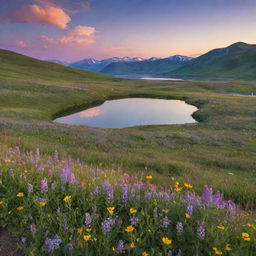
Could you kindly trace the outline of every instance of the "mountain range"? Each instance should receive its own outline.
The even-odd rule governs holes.
[[[247,44],[243,42],[238,42],[224,48],[214,49],[196,58],[192,58],[180,55],[177,55],[166,58],[157,58],[153,57],[148,59],[138,58],[131,58],[127,57],[121,58],[113,58],[101,60],[90,59],[86,59],[73,63],[62,63],[54,59],[53,62],[76,68],[112,75],[123,75],[127,76],[138,75],[151,76],[172,77],[190,79],[236,80],[256,80],[256,44]]]

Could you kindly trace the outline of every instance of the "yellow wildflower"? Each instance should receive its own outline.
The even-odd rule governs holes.
[[[163,237],[162,240],[162,242],[166,245],[170,245],[172,242],[172,240],[167,237]]]
[[[108,207],[107,209],[110,215],[113,215],[114,213],[115,207]]]
[[[135,248],[135,243],[133,242],[132,241],[129,245],[130,248],[133,249]]]
[[[226,226],[220,225],[216,227],[219,229],[224,230],[226,228],[224,227]]]
[[[254,227],[254,224],[248,223],[245,225],[249,227]]]
[[[78,228],[77,231],[80,235],[82,235],[83,229],[84,228]]]
[[[142,256],[148,256],[150,255],[146,252],[144,252],[143,251]]]
[[[147,176],[146,177],[147,180],[152,180],[154,178],[150,175],[149,175]]]
[[[163,214],[164,213],[168,213],[170,211],[167,209],[162,209]]]
[[[21,211],[22,210],[25,208],[23,206],[19,206],[18,208],[17,206],[17,210]]]
[[[86,228],[86,232],[90,233],[91,232],[91,228]]]
[[[250,235],[249,234],[244,232],[243,234],[242,232],[242,239],[245,241],[250,241]]]
[[[67,202],[71,200],[72,196],[65,196],[63,200],[63,201]]]
[[[192,216],[187,213],[185,213],[185,218],[190,219],[191,217]]]
[[[44,207],[47,203],[46,201],[41,201],[43,202],[39,202],[40,207]]]
[[[175,189],[173,189],[177,192],[180,192],[181,190],[181,188],[179,187],[175,187]]]
[[[115,247],[112,247],[112,251],[116,252],[114,251],[116,250]]]
[[[22,192],[20,192],[15,196],[19,197],[23,197],[24,195],[24,193]]]
[[[222,251],[218,250],[215,246],[213,249],[213,251],[214,251],[216,255],[222,255],[223,254]]]
[[[186,183],[184,183],[184,187],[188,188],[189,189],[193,188],[194,187],[190,184]]]
[[[84,179],[81,183],[82,186],[85,186],[86,185],[86,181]]]
[[[125,231],[129,233],[133,231],[134,231],[135,228],[131,225],[129,227],[128,225],[125,229]]]
[[[10,163],[10,161],[11,160],[7,159],[6,158],[5,163]]]
[[[91,235],[84,235],[83,238],[86,242],[87,241],[91,239]]]
[[[4,201],[0,201],[0,205],[4,204]]]
[[[180,187],[179,186],[180,183],[177,181],[176,181],[174,186],[176,187]]]
[[[137,212],[137,210],[133,208],[130,208],[130,213],[132,214]]]
[[[232,249],[232,247],[228,244],[227,244],[224,249],[227,251],[231,251]]]

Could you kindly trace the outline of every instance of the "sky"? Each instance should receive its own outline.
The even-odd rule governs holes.
[[[7,49],[40,59],[56,59],[70,62],[86,58],[102,59],[116,56],[121,57],[125,56],[134,57],[166,57],[178,54],[195,57],[215,48],[225,47],[240,40],[247,43],[256,43],[256,0],[0,0],[0,48]]]

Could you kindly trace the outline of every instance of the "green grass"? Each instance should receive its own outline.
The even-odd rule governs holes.
[[[224,92],[256,92],[256,82],[244,82],[240,81],[226,82],[200,81],[202,82],[142,81],[120,79],[65,67],[24,57],[8,51],[0,51],[0,140],[2,144],[9,146],[19,145],[24,151],[39,148],[46,154],[52,154],[56,148],[62,156],[70,155],[77,157],[89,164],[106,168],[113,168],[132,173],[146,169],[154,174],[156,182],[163,184],[167,183],[172,176],[183,177],[195,184],[195,190],[200,193],[204,185],[208,184],[223,191],[226,197],[234,199],[245,207],[255,207],[256,161],[256,100],[252,97],[244,97],[225,95]],[[121,129],[98,129],[90,127],[84,127],[63,125],[52,122],[52,118],[61,113],[83,107],[88,107],[112,98],[134,97],[135,96],[183,99],[200,108],[193,116],[201,122],[197,124],[150,126]]]

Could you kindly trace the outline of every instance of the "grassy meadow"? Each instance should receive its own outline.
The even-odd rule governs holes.
[[[201,196],[205,185],[213,187],[214,194],[219,189],[224,195],[226,200],[232,199],[244,209],[254,211],[256,204],[256,101],[255,97],[235,96],[225,94],[234,92],[247,93],[256,92],[256,82],[230,81],[145,81],[121,79],[84,71],[77,70],[54,64],[31,59],[11,52],[0,50],[0,142],[2,148],[19,147],[22,153],[39,148],[43,156],[53,155],[57,149],[59,159],[78,158],[90,169],[99,168],[103,170],[115,170],[119,179],[124,172],[132,175],[153,176],[152,183],[158,186],[169,186],[174,180],[183,181],[193,185],[193,191]],[[108,99],[135,97],[139,96],[172,99],[181,99],[200,108],[193,116],[199,122],[195,124],[149,126],[120,129],[101,129],[89,127],[71,126],[54,123],[52,119],[62,114],[99,104]],[[25,183],[17,181],[19,174],[12,182],[7,174],[10,168],[24,171],[26,164],[16,165],[14,160],[9,164],[6,157],[1,168],[6,171],[5,180],[5,187],[0,187],[0,200],[5,201],[5,197],[9,197],[11,204],[17,206],[16,195],[20,192],[26,194]],[[61,192],[61,186],[58,190],[62,198],[68,193],[75,197],[81,192],[71,187],[67,191]],[[213,255],[221,249],[208,243],[207,248],[211,248],[204,254],[200,254],[200,248],[197,255]],[[246,255],[252,255],[252,247],[242,246],[231,238],[232,242],[240,248],[247,248]],[[118,207],[119,201],[104,202],[104,207]],[[8,183],[20,191],[13,191],[12,195],[6,192],[8,188]],[[218,217],[219,211],[213,210],[213,219],[223,218],[224,222],[229,218]],[[20,233],[25,232],[23,228],[30,216],[24,215],[25,221],[20,229]],[[161,238],[160,239],[151,255],[160,250]],[[199,218],[200,223],[204,220],[204,213],[208,210],[204,208]],[[7,218],[7,223],[15,226],[14,218]],[[139,255],[144,252],[139,250],[129,255]],[[47,196],[47,208],[49,199],[54,197],[54,191],[52,195]],[[33,186],[39,186],[41,175]],[[76,198],[75,208],[79,206],[79,198]],[[65,208],[66,214],[70,213],[69,205]],[[167,253],[167,249],[161,247],[162,253]],[[125,209],[136,207],[129,204]],[[125,236],[122,241],[131,241]],[[40,253],[45,253],[45,244]],[[175,254],[180,249],[174,246]],[[74,223],[74,227],[79,228],[78,223]],[[219,243],[219,246],[225,246],[230,243],[224,244]],[[36,208],[35,212],[40,213],[40,209]],[[166,238],[171,239],[171,232]],[[141,210],[143,206],[135,205]],[[30,171],[35,167],[28,166]],[[214,230],[210,237],[215,236]],[[43,241],[41,236],[37,241]],[[227,249],[226,255],[231,255]],[[14,167],[7,166],[14,163]],[[28,208],[34,209],[31,204]],[[74,237],[73,232],[69,237]],[[167,207],[164,203],[161,207]],[[217,251],[212,250],[213,246]]]

